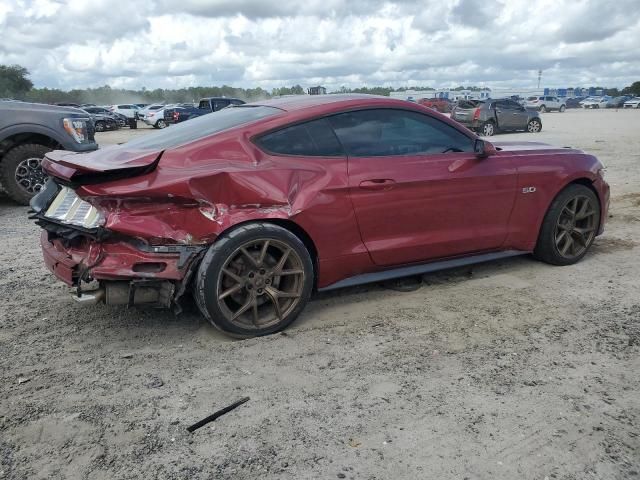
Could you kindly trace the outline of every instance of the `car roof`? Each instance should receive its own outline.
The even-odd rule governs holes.
[[[273,107],[289,112],[316,107],[321,107],[325,106],[332,109],[344,106],[357,106],[361,104],[368,104],[373,101],[377,104],[387,104],[400,107],[406,106],[407,102],[404,100],[391,98],[385,96],[361,94],[329,94],[327,95],[298,95],[284,96],[262,101],[253,102],[248,105],[257,105]]]

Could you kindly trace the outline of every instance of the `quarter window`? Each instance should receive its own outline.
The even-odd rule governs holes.
[[[433,117],[416,112],[404,110],[382,109],[371,109],[338,114],[328,118],[338,138],[349,155],[357,157],[376,156],[388,156],[443,153],[450,152],[473,152],[473,143],[471,139],[456,129]]]
[[[258,144],[270,153],[290,155],[307,156],[321,156],[325,157],[336,156],[342,156],[343,152],[341,146],[336,137],[327,120],[323,118],[291,126],[265,135],[258,140]]]

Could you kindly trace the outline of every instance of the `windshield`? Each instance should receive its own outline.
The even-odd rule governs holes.
[[[213,134],[235,127],[253,122],[266,117],[276,115],[282,111],[278,108],[263,106],[238,106],[236,107],[229,107],[214,113],[207,114],[188,121],[128,142],[126,146],[143,150],[148,149],[162,150],[182,145]]]

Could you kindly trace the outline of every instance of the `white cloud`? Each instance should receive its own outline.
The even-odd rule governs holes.
[[[18,63],[30,69],[35,86],[70,88],[109,84],[115,87],[179,88],[184,86],[233,84],[237,86],[269,88],[297,83],[307,86],[320,83],[329,87],[370,85],[421,85],[444,86],[463,84],[530,87],[537,82],[537,69],[543,69],[543,83],[550,86],[601,85],[622,87],[640,78],[640,3],[636,0],[538,0],[395,0],[308,0],[304,3],[267,0],[136,0],[95,0],[88,2],[53,0],[1,0],[0,5],[0,63]]]

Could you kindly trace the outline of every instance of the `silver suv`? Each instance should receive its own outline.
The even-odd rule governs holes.
[[[560,112],[564,112],[566,108],[565,102],[557,97],[551,96],[531,96],[526,99],[525,106],[527,108],[532,108],[537,110],[541,112],[556,110]]]

